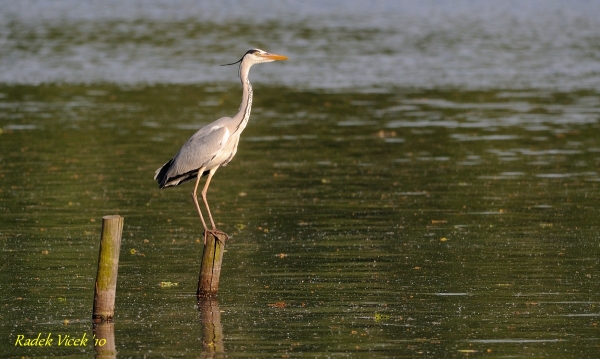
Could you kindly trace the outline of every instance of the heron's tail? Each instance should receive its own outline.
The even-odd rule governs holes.
[[[158,183],[159,184],[159,188],[161,189],[167,186],[168,179],[167,174],[167,173],[170,167],[173,162],[173,159],[171,159],[163,165],[163,166],[156,170],[154,178]]]
[[[158,183],[160,190],[167,187],[176,186],[192,180],[197,179],[199,169],[195,169],[188,172],[177,174],[178,173],[168,175],[172,165],[173,165],[174,159],[171,159],[160,168],[156,170],[154,178]],[[210,170],[205,170],[200,176],[205,176],[209,174]]]

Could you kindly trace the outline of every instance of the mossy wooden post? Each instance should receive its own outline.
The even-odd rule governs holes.
[[[103,216],[102,231],[95,288],[93,314],[93,321],[97,323],[102,322],[112,322],[114,315],[114,307],[115,301],[118,266],[123,224],[123,217],[116,215]]]
[[[209,297],[217,295],[225,242],[227,239],[227,234],[215,234],[209,233],[204,248],[198,284],[197,295],[199,297]]]

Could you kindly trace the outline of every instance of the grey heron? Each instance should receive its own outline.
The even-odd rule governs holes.
[[[204,229],[204,244],[209,233],[215,234],[226,234],[217,229],[208,205],[206,194],[212,178],[219,167],[228,165],[236,153],[241,133],[245,128],[249,120],[253,96],[252,88],[248,76],[251,66],[256,64],[288,59],[288,57],[271,53],[258,49],[251,49],[238,61],[227,65],[239,64],[239,75],[242,85],[242,101],[237,114],[233,117],[223,117],[201,128],[185,143],[174,157],[156,170],[154,178],[158,183],[160,189],[179,185],[188,181],[196,180],[194,189],[192,193],[192,197]],[[203,216],[197,197],[197,190],[202,176],[207,176],[201,195],[213,229],[208,228]]]

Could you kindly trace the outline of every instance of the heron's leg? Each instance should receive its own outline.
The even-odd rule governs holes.
[[[218,168],[218,167],[215,168],[210,170],[204,187],[201,193],[202,197],[208,213],[209,217],[213,230],[216,230],[216,227],[208,205],[206,194],[212,177]]]
[[[210,170],[204,187],[201,193],[202,197],[208,213],[211,224],[213,229],[209,230],[206,225],[203,219],[197,200],[196,195],[196,190],[199,182],[198,178],[194,192],[194,200],[199,213],[204,225],[204,243],[206,246],[208,233],[213,234],[219,241],[223,241],[216,234],[221,234],[225,236],[225,240],[229,240],[229,236],[225,233],[217,229],[211,214],[210,210],[206,196],[209,184],[211,179],[215,172],[216,172],[217,168],[215,168]],[[203,168],[201,172],[199,172],[199,177],[205,169]]]
[[[201,168],[198,173],[198,175],[196,183],[194,189],[192,193],[192,197],[197,210],[204,228],[204,241],[206,244],[206,238],[208,230],[206,223],[204,219],[198,202],[197,195],[197,189],[204,170],[204,168]]]

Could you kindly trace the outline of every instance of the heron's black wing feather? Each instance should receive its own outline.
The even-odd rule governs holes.
[[[219,152],[223,147],[229,136],[229,132],[227,128],[214,123],[204,127],[193,135],[182,147],[176,156],[156,171],[155,178],[161,188],[178,185],[197,178],[197,174],[200,168],[204,167],[211,168],[211,161]],[[206,171],[201,175],[207,175]]]

